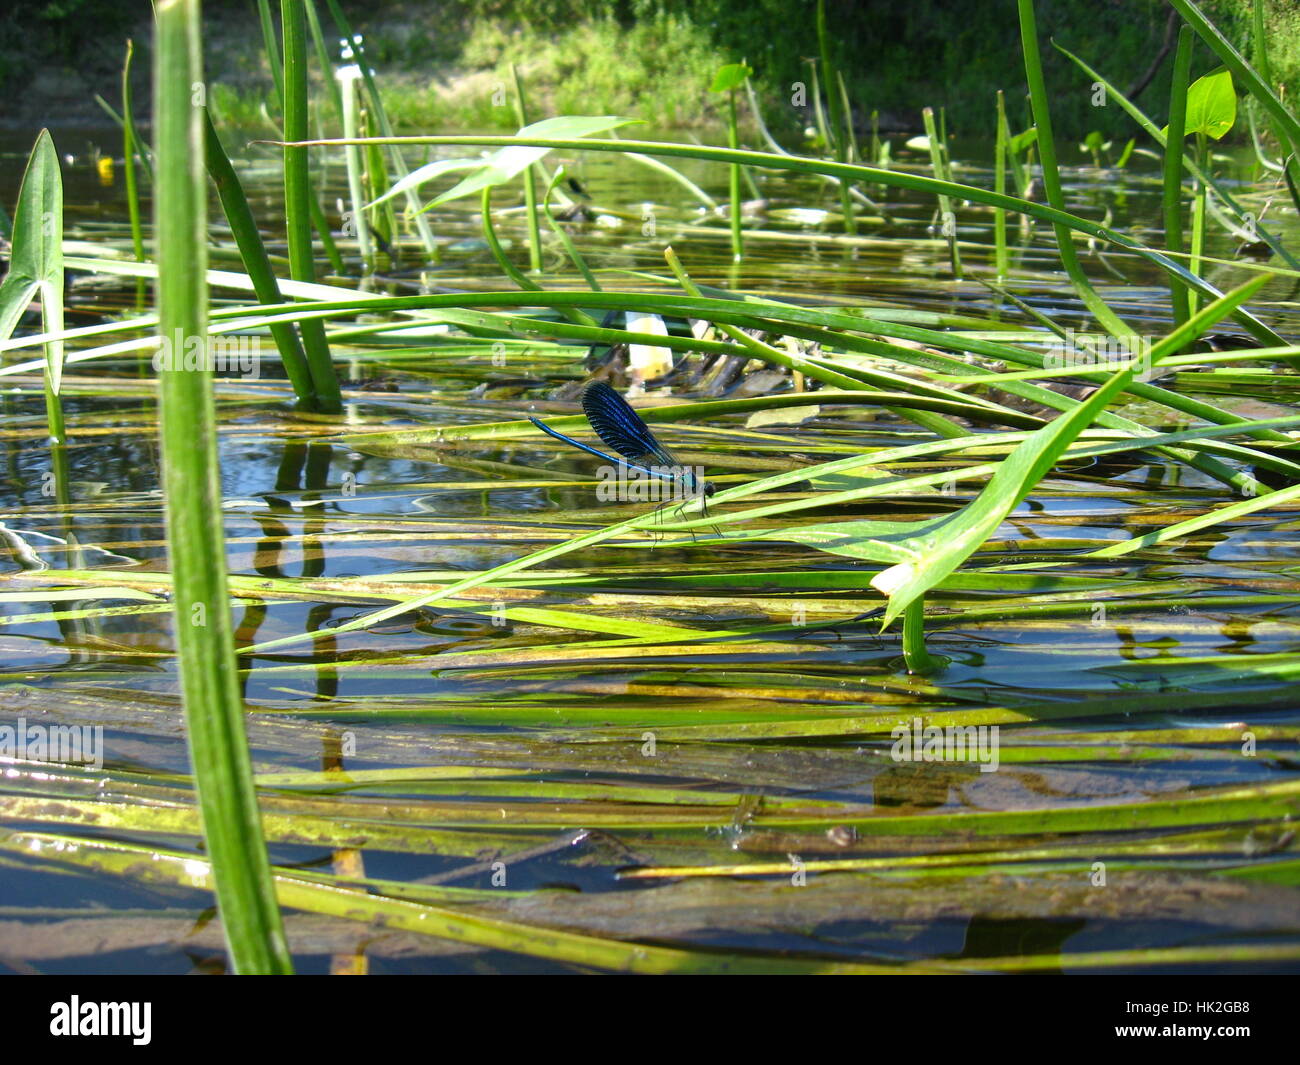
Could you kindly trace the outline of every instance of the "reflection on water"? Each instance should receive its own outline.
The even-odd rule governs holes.
[[[1232,904],[1177,900],[1154,918],[1162,877],[1200,875],[1293,848],[1285,837],[1250,835],[1277,805],[1209,826],[1179,811],[1207,789],[1294,782],[1300,629],[1295,607],[1297,522],[1285,506],[1119,559],[1077,563],[1071,556],[1231,501],[1222,486],[1159,455],[1062,465],[977,554],[970,572],[1024,563],[990,582],[956,577],[930,597],[929,646],[949,667],[929,680],[900,674],[898,635],[861,616],[881,605],[861,565],[778,541],[725,544],[679,537],[625,538],[561,557],[513,581],[360,629],[239,659],[259,773],[461,767],[464,775],[285,784],[266,792],[267,811],[416,827],[363,850],[365,876],[406,881],[455,872],[464,888],[494,887],[480,853],[543,850],[512,868],[510,889],[532,893],[537,921],[667,941],[849,958],[982,959],[1026,953],[1093,951],[1159,947],[1240,940],[1295,945],[1294,873],[1281,864],[1274,885],[1243,876]],[[40,715],[106,726],[107,767],[102,774],[10,772],[0,797],[2,825],[147,839],[140,822],[65,821],[54,800],[71,796],[112,804],[192,804],[179,717],[153,398],[128,359],[69,368],[66,503],[53,494],[39,390],[4,394],[0,462],[1,722]],[[597,501],[593,461],[532,436],[370,448],[294,411],[269,358],[254,381],[228,375],[218,382],[227,556],[240,647],[339,625],[638,511]],[[875,189],[887,216],[842,240],[833,188],[756,173],[767,208],[748,219],[747,261],[731,265],[726,219],[690,201],[678,184],[607,154],[564,160],[591,193],[595,221],[573,227],[589,265],[618,285],[634,270],[664,274],[663,247],[672,243],[697,282],[800,301],[892,306],[986,320],[985,335],[1022,327],[1022,314],[975,281],[952,282],[926,197]],[[189,971],[220,963],[221,939],[192,928],[207,893],[99,874],[87,881],[1,851],[7,869],[2,911],[48,925],[41,949],[26,954],[41,971]],[[582,362],[516,344],[502,367],[488,344],[430,340],[387,347],[344,342],[348,433],[514,420],[584,373]],[[853,406],[744,435],[741,418],[657,429],[668,445],[727,485],[920,436],[885,411]],[[777,913],[785,877],[753,880],[740,907],[732,880],[617,879],[628,867],[825,857],[902,858],[951,852],[971,863],[952,878],[879,878],[860,870],[810,877],[799,927]],[[1003,766],[998,770],[888,759],[888,719],[985,709],[1003,714]],[[369,282],[388,294],[505,288],[468,200],[432,214],[445,257],[436,267],[405,259]],[[1138,160],[1130,172],[1071,171],[1068,209],[1132,232],[1159,228],[1160,175]],[[1200,828],[1139,882],[1122,880],[1123,848],[1106,838],[1124,899],[1103,908],[1089,892],[1088,810],[1111,807],[1122,844]],[[65,172],[69,238],[124,241],[122,188],[104,188],[84,144],[112,141],[76,130],[55,139],[78,158]],[[1087,326],[1044,227],[1012,228],[1015,294],[1065,325]],[[1158,275],[1136,256],[1088,251],[1087,264],[1106,300],[1140,332],[1159,335],[1170,322]],[[387,971],[564,970],[566,966],[415,938],[408,951],[375,947],[376,967]],[[274,151],[250,145],[241,168],[273,254],[284,254]],[[76,277],[69,302],[74,325],[131,309],[135,285]],[[986,851],[1069,846],[1019,871],[1034,888],[1013,897],[984,871]],[[874,500],[870,516],[914,518],[963,505],[978,486],[962,482],[957,492]],[[959,204],[961,254],[973,275],[992,260],[992,213]],[[341,852],[303,832],[270,832],[276,862],[313,868]],[[88,960],[58,928],[93,897],[106,949]],[[325,155],[321,179],[330,216],[346,193],[340,158]],[[1025,817],[952,836],[942,817],[984,813]],[[722,168],[682,160],[685,175],[725,200]],[[349,940],[332,926],[298,966],[308,972]],[[884,812],[904,818],[878,836],[851,826]],[[521,255],[524,217],[513,212],[497,224]],[[1243,721],[1256,732],[1265,757],[1237,756]],[[139,908],[157,918],[145,931],[109,922]],[[383,576],[385,600],[348,583]],[[0,198],[11,203],[18,169],[0,174]],[[1212,397],[1226,407],[1268,400],[1243,393]],[[1124,733],[1120,755],[1087,746]],[[5,135],[0,151],[25,154],[24,140]],[[545,268],[560,271],[563,251],[549,244]],[[178,830],[168,844],[192,850],[195,836]],[[801,521],[860,512],[826,507]],[[1235,271],[1216,267],[1215,284],[1234,284]],[[968,163],[960,180],[992,183]]]

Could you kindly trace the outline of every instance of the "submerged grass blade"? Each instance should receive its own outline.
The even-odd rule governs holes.
[[[679,949],[531,925],[462,906],[454,907],[378,895],[329,878],[315,878],[277,869],[275,885],[280,902],[287,907],[374,923],[378,926],[409,931],[565,963],[630,973],[761,973],[765,974],[858,973],[923,973],[949,970],[945,965],[890,965]],[[23,848],[49,855],[51,859],[187,887],[205,887],[210,874],[208,862],[190,855],[105,841],[77,840],[71,847],[59,845],[68,838],[38,833],[3,833],[0,845],[11,851]]]

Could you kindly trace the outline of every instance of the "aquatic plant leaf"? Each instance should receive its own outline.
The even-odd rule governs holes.
[[[43,128],[31,153],[19,193],[13,225],[12,253],[9,271],[0,285],[0,340],[8,339],[32,299],[39,294],[48,332],[61,332],[63,321],[63,194],[58,157],[49,131]],[[46,359],[51,389],[57,396],[61,379],[64,346],[62,339],[53,339],[46,346]]]
[[[1217,140],[1222,139],[1235,123],[1237,108],[1236,95],[1231,74],[1227,69],[1222,69],[1199,78],[1187,89],[1185,135],[1202,134]],[[1168,125],[1160,131],[1167,137]]]
[[[1011,137],[1009,143],[1010,150],[1014,155],[1023,152],[1037,141],[1038,131],[1036,127],[1032,127],[1024,131]]]
[[[1239,84],[1260,103],[1275,124],[1275,128],[1289,140],[1292,147],[1300,146],[1300,120],[1280,98],[1236,48],[1191,0],[1170,0],[1171,5],[1215,53]],[[1190,130],[1192,120],[1191,103],[1189,98],[1188,123]]]
[[[717,72],[710,86],[710,92],[717,93],[725,92],[740,87],[752,73],[751,67],[744,63],[723,65]]]
[[[506,183],[549,153],[551,149],[524,145],[512,145],[498,150],[485,160],[474,160],[479,169],[452,188],[434,199],[425,210],[480,191],[484,188]],[[614,116],[557,116],[522,127],[515,136],[522,138],[538,138],[555,139],[584,137],[633,123],[639,120]]]
[[[433,161],[412,171],[408,175],[392,185],[386,193],[366,205],[368,207],[376,206],[447,173],[473,170],[483,165],[482,159],[448,159]]]

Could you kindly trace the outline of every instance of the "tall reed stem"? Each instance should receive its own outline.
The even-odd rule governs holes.
[[[144,243],[139,200],[136,161],[137,148],[135,128],[132,116],[133,105],[130,78],[133,53],[133,41],[128,38],[122,76],[124,179],[133,251],[137,261],[144,261]],[[142,308],[146,292],[144,279],[139,279],[136,284],[137,306]]]
[[[224,150],[207,108],[203,108],[206,164],[255,292],[262,303],[270,305],[282,302],[280,290],[241,183]],[[296,396],[303,407],[314,410],[317,404],[310,368],[292,323],[271,321],[268,327]]]
[[[541,237],[538,213],[536,186],[536,165],[529,165],[522,175],[529,231],[530,268],[533,273],[540,274],[542,269],[541,252]],[[521,129],[528,125],[528,114],[521,81],[516,68],[512,62],[511,71],[514,88],[516,119]]]
[[[351,223],[355,230],[359,251],[365,269],[373,270],[375,266],[373,243],[364,212],[365,200],[362,191],[362,170],[361,149],[356,145],[348,145],[344,150],[348,185],[352,208]],[[358,136],[358,106],[355,94],[355,81],[361,77],[359,66],[355,63],[342,68],[338,73],[341,90],[341,111],[344,136],[350,140]]]
[[[737,164],[732,164],[729,169],[730,226],[733,263],[743,259],[742,214],[740,189],[741,167]],[[739,146],[735,90],[731,88],[728,92],[728,146],[735,151]]]
[[[935,180],[951,182],[943,137],[936,126],[932,108],[926,107],[922,112]],[[962,267],[957,241],[956,218],[950,197],[940,193],[937,198],[940,212],[940,232],[948,244],[953,275],[958,280],[962,279]]]
[[[307,148],[286,146],[284,152],[285,217],[291,277],[307,283],[315,280],[310,199],[313,194],[310,184]],[[283,115],[285,141],[304,140],[308,132],[306,21],[302,0],[282,0],[281,10],[284,58],[283,71],[284,84]],[[339,413],[342,408],[340,391],[323,325],[314,319],[300,322],[300,331],[312,377],[318,406],[323,413]]]
[[[1165,144],[1163,167],[1163,211],[1165,227],[1165,243],[1168,251],[1177,254],[1185,248],[1182,209],[1183,141],[1185,132],[1187,92],[1189,82],[1194,35],[1189,26],[1182,26],[1179,33],[1174,61],[1170,100],[1169,121]],[[1190,319],[1192,310],[1187,287],[1171,277],[1170,284],[1171,307],[1175,326],[1181,325]]]
[[[1055,151],[1047,90],[1042,71],[1033,0],[1017,0],[1024,62],[1030,93],[1035,126],[1038,130],[1037,145],[1048,203],[1058,210],[1064,210],[1064,196]],[[1068,227],[1057,223],[1054,230],[1062,264],[1082,301],[1101,326],[1115,337],[1131,337],[1135,333],[1101,298],[1091,284],[1081,266]]]
[[[829,133],[828,147],[833,151],[836,162],[846,163],[848,159],[845,131],[846,123],[851,124],[851,115],[841,114],[843,102],[835,91],[836,73],[831,62],[831,54],[825,12],[824,0],[818,0],[816,11],[816,24],[823,81],[825,86],[829,116],[825,131]],[[841,205],[846,233],[853,236],[856,232],[856,219],[849,185],[847,181],[840,185]]]
[[[1003,90],[998,90],[996,96],[996,128],[994,174],[994,190],[999,195],[1005,195],[1008,143],[1008,127],[1005,110],[1005,102]],[[1006,226],[1006,210],[1000,207],[994,207],[995,265],[996,274],[999,280],[1005,279],[1009,271],[1009,262]]]

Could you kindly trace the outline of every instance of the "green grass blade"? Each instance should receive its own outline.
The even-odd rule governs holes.
[[[1085,73],[1089,79],[1102,85],[1110,99],[1115,101],[1163,150],[1167,141],[1160,128],[1119,90],[1092,67],[1060,44],[1053,42],[1055,47]],[[1217,199],[1231,211],[1238,224],[1245,225],[1248,211],[1239,204],[1226,183],[1201,170],[1195,159],[1184,150],[1182,167],[1215,190]],[[1259,238],[1267,243],[1271,249],[1293,269],[1300,269],[1300,261],[1278,239],[1255,220]]]
[[[535,163],[525,167],[522,173],[529,237],[529,247],[530,269],[535,274],[540,274],[542,269],[541,254],[541,234],[538,216],[536,186],[537,167]],[[515,65],[511,63],[511,72],[514,88],[514,102],[517,122],[521,130],[528,125],[527,110],[522,83]]]
[[[996,97],[996,123],[994,169],[994,191],[1001,196],[1005,194],[1007,160],[1009,133],[1005,111],[1005,100],[1002,90],[998,90]],[[1006,209],[997,206],[994,211],[995,259],[996,274],[999,280],[1005,280],[1009,272],[1009,260],[1006,229]]]
[[[263,43],[278,102],[283,108],[284,94],[284,82],[281,52],[273,22],[270,7],[270,0],[257,0],[259,20],[263,36]]]
[[[428,209],[480,191],[484,188],[506,183],[522,173],[550,152],[551,148],[520,143],[502,148],[484,161],[476,160],[476,170],[452,188],[434,198],[424,209]],[[521,142],[533,138],[578,138],[614,129],[637,120],[615,116],[561,116],[542,120],[520,128],[516,136]],[[396,188],[405,188],[400,181]]]
[[[285,146],[284,154],[285,217],[291,276],[297,281],[310,282],[315,279],[312,233],[311,190],[306,149]],[[284,55],[284,125],[286,142],[306,137],[308,118],[306,34],[303,0],[281,0]],[[340,391],[323,325],[317,321],[304,321],[300,327],[302,342],[310,369],[317,406],[323,413],[338,413],[342,408]]]
[[[981,494],[956,515],[948,515],[924,524],[922,532],[880,544],[881,560],[896,562],[871,583],[890,598],[883,623],[887,624],[915,600],[954,570],[989,537],[999,524],[1051,468],[1077,436],[1134,376],[1134,368],[1118,372],[1085,403],[1041,429],[1004,460]],[[1267,278],[1257,278],[1201,311],[1197,316],[1153,347],[1150,357],[1153,365],[1197,336],[1262,287]]]
[[[565,176],[565,168],[560,166],[545,191],[541,211],[549,226],[592,291],[602,291],[602,287],[591,270],[563,224],[555,219],[551,213],[550,201],[556,186]]]
[[[863,183],[884,185],[937,195],[941,193],[992,207],[1002,206],[1011,211],[1083,233],[1137,255],[1165,272],[1180,276],[1194,289],[1216,300],[1223,292],[1190,272],[1187,268],[1159,251],[1114,230],[1045,203],[1003,195],[978,186],[941,181],[920,174],[778,154],[677,143],[528,136],[521,133],[510,137],[479,135],[397,137],[376,139],[373,143],[396,144],[446,144],[544,148],[548,150],[635,152],[671,157],[699,159],[798,173],[825,175]],[[1233,315],[1252,336],[1273,347],[1286,343],[1277,333],[1243,308]],[[336,138],[295,142],[303,146],[342,146],[348,143],[370,143],[364,139],[353,142]]]
[[[1065,200],[1055,153],[1048,95],[1041,67],[1033,0],[1017,0],[1023,56],[1029,86],[1044,187],[1049,204],[1058,209],[1063,209]],[[1082,268],[1068,230],[1062,224],[1054,225],[1061,262],[1083,303],[1106,331],[1117,337],[1127,337],[1135,335],[1133,330],[1113,312],[1097,293]]]
[[[225,552],[210,371],[172,367],[159,373],[164,485],[170,553],[176,580],[175,625],[190,753],[198,789],[208,851],[215,869],[216,889],[234,968],[247,973],[289,972],[290,962],[262,835],[245,732],[243,702],[236,672],[225,564]],[[206,341],[206,192],[202,121],[191,95],[202,82],[199,3],[195,0],[165,0],[157,8],[154,82],[157,174],[156,219],[159,271],[157,291],[162,335]]]
[[[124,162],[124,175],[128,213],[134,252],[138,260],[144,260],[144,243],[138,192],[136,167],[138,148],[138,140],[134,122],[130,76],[134,49],[132,41],[128,40],[122,75],[122,119]]]
[[[1184,249],[1182,210],[1182,147],[1186,116],[1187,91],[1190,75],[1192,52],[1192,34],[1189,28],[1181,27],[1174,62],[1170,102],[1170,115],[1164,155],[1163,184],[1163,206],[1166,248],[1172,253],[1181,253]],[[1191,317],[1188,288],[1177,279],[1171,278],[1170,291],[1174,325],[1182,325]]]
[[[240,251],[240,255],[258,298],[264,303],[279,303],[283,298],[241,183],[222,146],[209,112],[204,108],[205,155],[208,172],[217,190],[225,214]],[[316,409],[317,403],[311,372],[297,334],[291,324],[269,323],[269,328],[296,396],[305,409]]]

